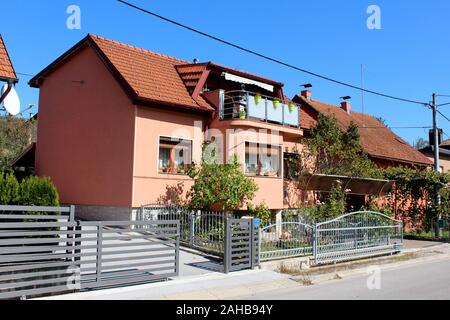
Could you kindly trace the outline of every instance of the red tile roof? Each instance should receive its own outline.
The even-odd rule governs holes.
[[[0,79],[7,80],[12,80],[16,81],[17,77],[9,56],[7,51],[6,46],[0,34]]]
[[[149,51],[97,36],[93,35],[89,36],[109,61],[135,93],[138,99],[160,102],[167,104],[174,104],[207,111],[215,110],[201,97],[194,100],[190,95],[176,69],[177,65],[188,63],[182,60]]]
[[[327,115],[336,119],[342,130],[346,130],[352,121],[358,126],[361,138],[360,143],[362,148],[373,158],[387,159],[395,161],[411,163],[423,165],[432,165],[431,161],[421,153],[406,142],[385,126],[378,120],[372,116],[356,112],[352,112],[349,114],[340,107],[320,102],[313,99],[308,100],[303,97],[295,96],[294,101],[302,104],[301,113],[301,127],[308,130],[316,124],[317,112]]]

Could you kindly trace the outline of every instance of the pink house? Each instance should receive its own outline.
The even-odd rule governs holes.
[[[153,203],[166,196],[166,187],[182,184],[186,192],[193,182],[185,173],[187,166],[201,160],[203,142],[214,141],[219,148],[220,161],[227,161],[233,154],[237,154],[247,175],[254,178],[259,188],[254,204],[265,201],[272,210],[277,211],[289,206],[296,206],[295,193],[289,192],[289,182],[284,179],[283,161],[298,152],[303,131],[300,126],[300,108],[284,96],[282,83],[212,63],[193,63],[173,58],[92,35],[88,35],[32,79],[29,85],[40,89],[39,116],[35,164],[38,175],[51,177],[58,188],[62,203],[76,204],[78,213],[85,217],[130,219],[141,205]]]

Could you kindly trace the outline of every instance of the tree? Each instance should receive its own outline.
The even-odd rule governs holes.
[[[422,139],[424,138],[419,137],[414,143],[414,147],[418,150],[422,149],[428,146],[429,146],[429,144],[428,140]]]
[[[311,129],[310,136],[303,141],[304,145],[301,158],[299,160],[298,170],[300,175],[307,173],[338,175],[361,177],[373,176],[376,168],[360,145],[360,135],[357,126],[352,122],[344,133],[341,130],[336,120],[319,113],[316,126]]]
[[[193,185],[187,196],[189,206],[196,209],[225,210],[223,211],[235,210],[253,199],[258,188],[254,180],[245,176],[242,170],[242,167],[236,155],[234,155],[228,164],[218,164],[217,161],[203,158],[200,166],[193,166],[188,171],[188,175],[195,180]],[[204,150],[209,146],[204,145]]]
[[[20,118],[9,116],[0,116],[0,170],[9,169],[12,161],[19,156],[22,151],[34,140],[35,130],[35,122]]]

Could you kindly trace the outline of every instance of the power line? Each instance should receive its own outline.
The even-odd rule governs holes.
[[[116,0],[125,5],[165,21],[203,36],[240,50],[278,64],[310,75],[318,78],[357,90],[390,99],[400,101],[422,105],[428,105],[429,103],[398,97],[367,89],[328,77],[302,68],[294,65],[252,50],[241,46],[207,33],[186,25],[163,16],[123,0]]]
[[[449,118],[440,111],[438,109],[437,112],[438,113],[445,119],[449,122],[450,122],[450,118]]]

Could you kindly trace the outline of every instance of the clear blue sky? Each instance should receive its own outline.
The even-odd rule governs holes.
[[[318,73],[360,85],[360,64],[366,65],[365,84],[368,89],[378,90],[389,94],[429,102],[433,91],[450,95],[450,20],[448,16],[450,5],[449,0],[433,0],[428,2],[399,0],[338,0],[306,1],[301,0],[253,1],[234,0],[220,1],[202,0],[198,1],[130,0],[136,4],[215,35]],[[323,81],[260,59],[179,28],[124,6],[113,0],[39,0],[2,1],[0,16],[0,32],[4,37],[17,72],[31,74],[37,73],[87,34],[91,33],[191,61],[195,58],[212,61],[265,76],[285,83],[285,94],[292,96],[301,90],[299,85],[308,82],[313,84],[313,95],[317,100],[338,104],[340,96],[351,95],[353,110],[361,111],[361,96],[360,92]],[[431,126],[431,112],[423,107],[365,95],[365,112],[384,118],[389,126]],[[20,75],[19,93],[24,106],[30,103],[38,105],[38,90],[27,87],[29,77]],[[66,29],[67,7],[72,4],[80,5],[82,16],[81,30]],[[381,7],[382,30],[368,30],[366,9],[371,3]],[[396,133],[411,143],[418,137],[428,138],[427,129],[394,129]],[[450,136],[450,123],[440,117],[440,125]],[[450,106],[440,109],[450,117]],[[449,102],[450,98],[441,98],[440,102]]]

